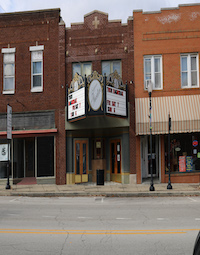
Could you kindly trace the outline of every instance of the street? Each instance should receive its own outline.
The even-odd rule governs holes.
[[[0,254],[10,254],[31,255],[40,254],[47,255],[78,254],[91,255],[107,254],[111,255],[118,254],[153,255],[157,254],[162,255],[188,255],[192,253],[196,236],[200,228],[200,197],[186,197],[126,198],[78,197],[66,198],[62,197],[48,198],[14,197],[0,197]]]

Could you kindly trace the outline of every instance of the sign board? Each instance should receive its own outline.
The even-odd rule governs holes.
[[[192,143],[192,144],[194,147],[198,146],[198,141],[196,140],[195,139]]]
[[[82,88],[76,91],[69,94],[68,97],[68,120],[69,120],[85,115],[85,87]]]
[[[12,139],[12,107],[8,105],[7,106],[7,139]]]
[[[0,161],[8,161],[8,144],[0,144]]]
[[[113,87],[109,86],[106,86],[106,113],[114,115],[123,116],[125,117],[127,115],[127,111],[126,106],[127,108],[126,101],[126,92],[125,90],[117,89]]]
[[[186,172],[186,156],[179,156],[179,172]]]
[[[187,172],[191,172],[193,169],[193,157],[191,156],[186,156],[186,170]]]

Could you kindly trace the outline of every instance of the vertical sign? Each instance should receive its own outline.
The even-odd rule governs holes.
[[[12,137],[12,107],[8,105],[7,106],[7,139],[10,139],[11,141]]]
[[[179,156],[179,172],[186,172],[186,156]]]
[[[193,157],[191,156],[186,156],[186,170],[187,172],[191,172],[193,169]]]

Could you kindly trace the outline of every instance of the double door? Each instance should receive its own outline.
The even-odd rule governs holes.
[[[88,182],[88,141],[86,140],[76,140],[75,143],[75,183],[81,183]]]

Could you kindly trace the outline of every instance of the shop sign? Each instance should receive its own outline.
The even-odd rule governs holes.
[[[191,156],[186,156],[186,170],[187,172],[191,172],[193,169],[193,157]]]
[[[84,95],[86,94],[85,89],[85,84],[82,76],[81,76],[77,73],[76,73],[73,80],[72,81],[69,88],[68,89],[68,110],[67,114],[68,120],[71,120],[84,116],[86,112],[85,109],[86,105],[85,100],[86,96]]]
[[[194,147],[198,146],[198,141],[196,140],[195,139],[192,143],[192,144]]]
[[[8,144],[0,144],[0,161],[8,161]]]
[[[107,102],[106,113],[114,115],[125,116],[126,116],[126,91],[118,89],[112,88],[114,87],[107,86],[106,91],[106,96]]]
[[[68,96],[68,118],[69,120],[72,119],[85,115],[85,88],[82,88],[74,92],[69,95]]]
[[[186,156],[179,156],[179,172],[186,172]]]

